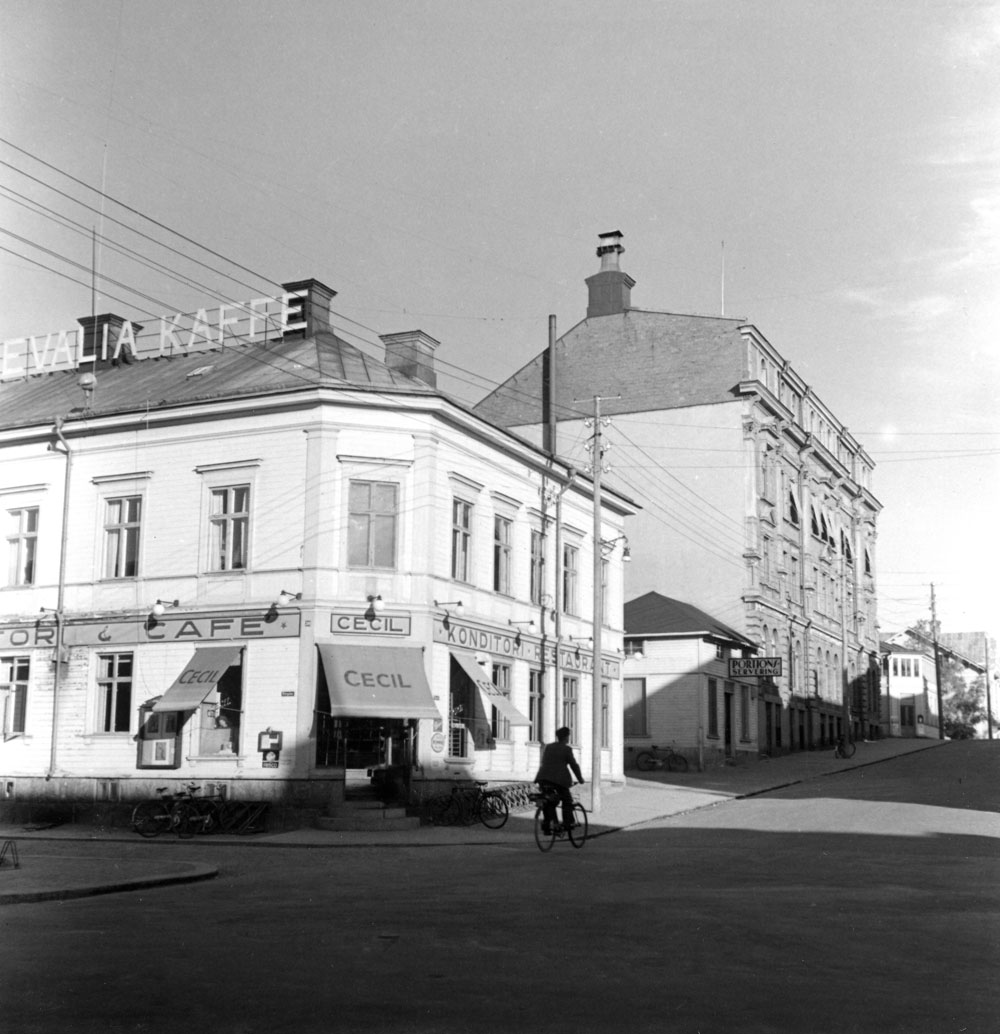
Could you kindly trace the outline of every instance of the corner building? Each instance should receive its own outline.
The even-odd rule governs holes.
[[[593,491],[567,464],[480,418],[436,390],[433,339],[419,331],[385,336],[382,361],[340,339],[330,324],[331,289],[312,279],[289,284],[273,306],[219,306],[217,321],[207,308],[182,328],[173,316],[158,336],[116,315],[99,316],[58,337],[3,343],[4,379],[0,380],[0,502],[8,559],[0,599],[0,698],[4,719],[0,775],[5,815],[25,817],[41,806],[120,817],[158,786],[195,783],[238,800],[267,802],[283,824],[301,824],[337,805],[354,786],[376,782],[382,796],[413,801],[456,779],[531,780],[542,744],[559,724],[570,723],[585,766],[591,757],[593,658],[578,647],[590,634]],[[604,636],[601,769],[605,779],[621,779],[621,621]],[[614,542],[633,508],[624,495],[605,491],[600,536]],[[562,540],[578,553],[570,594],[556,587],[556,499]],[[621,551],[607,559],[607,613],[623,611]]]
[[[840,420],[755,326],[740,319],[639,310],[630,304],[634,280],[620,269],[621,233],[600,236],[600,269],[587,279],[587,317],[555,341],[551,363],[539,355],[476,406],[477,414],[539,442],[544,427],[557,421],[561,443],[581,443],[587,439],[579,401],[602,396],[601,415],[610,417],[611,475],[644,507],[627,528],[633,561],[626,570],[626,600],[634,600],[649,592],[683,600],[714,616],[757,645],[759,654],[782,660],[782,676],[761,681],[748,732],[726,752],[782,752],[832,744],[848,724],[857,738],[877,736],[879,664],[875,593],[877,519],[882,506],[872,492],[873,461]],[[737,691],[732,681],[725,683],[718,707]],[[568,459],[584,462],[579,446],[564,449]]]

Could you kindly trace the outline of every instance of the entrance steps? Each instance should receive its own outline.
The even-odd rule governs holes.
[[[321,829],[332,831],[381,831],[385,832],[411,830],[420,827],[420,820],[418,816],[407,816],[405,807],[387,805],[374,798],[349,798],[331,810],[331,814],[317,817],[316,826]]]

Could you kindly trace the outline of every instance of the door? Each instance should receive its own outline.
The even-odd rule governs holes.
[[[732,757],[732,731],[733,709],[733,694],[728,692],[724,694],[724,751],[726,757]]]

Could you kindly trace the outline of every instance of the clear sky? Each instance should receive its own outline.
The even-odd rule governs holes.
[[[876,459],[875,492],[882,502],[877,562],[883,632],[928,616],[932,582],[945,631],[1000,630],[997,502],[1000,458],[1000,5],[972,0],[333,0],[0,0],[0,340],[70,328],[91,311],[92,233],[100,234],[99,270],[98,308],[134,318],[196,309],[209,298],[248,300],[291,280],[314,276],[335,288],[339,328],[354,344],[381,353],[377,334],[420,328],[438,339],[444,388],[471,403],[545,347],[550,312],[562,333],[583,318],[598,233],[622,230],[635,307],[745,317],[776,346]]]

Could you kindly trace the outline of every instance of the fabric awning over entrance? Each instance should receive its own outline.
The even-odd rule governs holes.
[[[330,700],[330,714],[336,717],[431,718],[441,719],[442,715],[433,700],[423,667],[423,652],[420,648],[349,645],[318,643],[318,647]]]
[[[191,659],[169,688],[153,706],[153,711],[183,711],[196,709],[215,687],[227,669],[239,659],[241,646],[217,646],[196,649]]]
[[[485,705],[494,707],[512,725],[527,726],[531,724],[530,719],[523,715],[488,677],[476,661],[474,655],[461,651],[451,650],[452,656],[465,672],[478,689]]]

